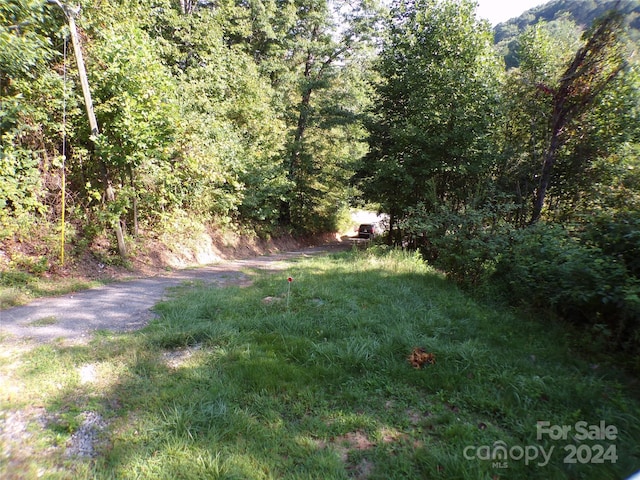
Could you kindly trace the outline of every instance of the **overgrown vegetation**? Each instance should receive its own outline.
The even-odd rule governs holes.
[[[596,20],[615,8],[627,16],[630,29],[630,35],[636,42],[640,37],[640,22],[638,18],[638,11],[640,7],[640,2],[636,0],[552,0],[546,3],[528,10],[518,17],[511,19],[496,26],[494,30],[496,43],[500,51],[504,56],[508,68],[519,66],[518,48],[521,41],[520,34],[528,28],[537,25],[544,25],[554,31],[557,36],[562,36],[568,33],[566,26],[568,19],[572,23],[586,29]]]
[[[82,290],[102,284],[95,280],[71,278],[61,278],[49,279],[17,271],[13,272],[0,272],[0,305],[3,309],[18,305],[25,304],[38,297],[59,295]]]
[[[43,474],[50,478],[296,478],[346,479],[443,478],[619,479],[628,476],[640,461],[640,408],[631,383],[596,349],[586,352],[579,333],[548,318],[535,318],[481,304],[469,298],[416,254],[379,248],[302,261],[279,273],[253,273],[252,287],[184,287],[156,309],[161,316],[141,332],[121,335],[100,334],[88,345],[39,347],[30,353],[3,355],[0,396],[4,422],[21,417],[29,434],[16,438],[1,437],[8,456],[0,457],[0,470],[5,478]],[[537,439],[537,422],[575,426],[579,421],[616,426],[616,439],[583,441],[580,445],[614,447],[616,456],[599,463],[562,463],[573,440]],[[524,458],[484,459],[479,446],[495,449],[497,441],[509,448],[531,446],[553,451],[545,465],[542,456],[525,463]],[[104,423],[93,433],[94,458],[67,455],[86,419],[100,415]],[[435,355],[435,362],[416,370],[407,359],[416,346]]]
[[[111,229],[125,232],[120,240],[134,246],[137,235],[170,238],[176,230],[205,230],[209,225],[266,237],[287,233],[317,233],[334,229],[348,204],[374,204],[390,217],[389,244],[416,250],[455,281],[472,289],[572,321],[589,342],[602,342],[636,360],[640,345],[640,149],[640,79],[637,60],[631,53],[638,41],[627,29],[637,21],[637,1],[616,2],[619,11],[609,12],[609,0],[584,2],[589,21],[575,16],[575,1],[554,2],[554,18],[511,31],[515,40],[496,48],[489,25],[478,20],[471,0],[396,0],[387,12],[372,1],[274,0],[199,2],[188,0],[82,2],[79,25],[100,132],[91,136],[84,111],[77,66],[67,57],[68,17],[55,3],[39,0],[10,0],[0,3],[0,228],[3,284],[28,283],[55,261],[62,212],[61,185],[66,184],[66,249],[75,255],[106,238],[107,258],[115,258]],[[41,234],[40,248],[4,252],[4,246],[30,242]],[[559,5],[567,5],[568,15],[557,15]]]
[[[116,227],[132,237],[146,232],[162,233],[161,226],[174,216],[188,215],[200,221],[251,229],[261,236],[293,231],[300,235],[331,230],[353,194],[349,184],[354,162],[365,151],[364,132],[358,117],[369,98],[365,72],[372,45],[370,33],[377,19],[372,2],[349,2],[348,7],[323,1],[198,2],[165,0],[153,3],[128,0],[100,4],[90,1],[80,2],[80,13],[46,0],[10,0],[0,4],[0,99],[2,103],[0,169],[0,240],[22,237],[42,223],[58,226],[62,212],[61,183],[66,181],[66,221],[82,234],[67,240],[72,244]],[[78,28],[98,130],[91,133],[80,86],[81,80],[69,36],[68,15],[72,15]]]
[[[424,0],[395,3],[388,24],[389,36],[373,69],[378,74],[369,128],[371,147],[357,174],[366,200],[377,201],[390,216],[389,244],[419,249],[432,263],[463,284],[538,309],[551,311],[610,341],[610,345],[635,357],[640,347],[640,283],[635,259],[640,253],[636,230],[639,216],[638,159],[640,87],[637,62],[633,57],[625,28],[638,6],[628,1],[620,11],[607,11],[583,30],[568,16],[557,17],[551,24],[537,23],[519,33],[515,51],[518,61],[506,70],[499,65],[487,31],[475,18],[469,2]]]

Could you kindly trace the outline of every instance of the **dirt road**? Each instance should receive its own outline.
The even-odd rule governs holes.
[[[284,270],[290,262],[306,257],[351,248],[349,241],[272,255],[224,262],[198,268],[181,270],[166,276],[159,276],[117,283],[58,297],[39,299],[25,306],[16,307],[0,311],[0,339],[28,339],[40,343],[63,340],[75,343],[88,341],[96,330],[105,330],[117,332],[136,330],[146,325],[153,316],[152,307],[165,297],[167,288],[191,281],[197,281],[215,284],[243,283],[249,280],[242,270],[251,269]]]

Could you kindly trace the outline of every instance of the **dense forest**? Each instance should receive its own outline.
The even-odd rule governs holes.
[[[335,231],[351,205],[367,205],[389,215],[388,244],[415,249],[461,284],[572,320],[595,339],[631,353],[640,346],[640,142],[638,61],[634,54],[639,1],[556,0],[495,29],[477,17],[471,0],[396,0],[389,8],[370,0],[348,1],[330,0],[84,0],[79,8],[52,0],[4,0],[0,5],[0,240],[6,248],[4,268],[15,268],[8,245],[13,241],[41,242],[42,269],[57,261],[56,245],[63,224],[65,249],[71,255],[89,247],[96,238],[106,238],[121,258],[142,237],[206,225],[233,229],[262,237]],[[80,71],[85,66],[87,79],[85,92]]]

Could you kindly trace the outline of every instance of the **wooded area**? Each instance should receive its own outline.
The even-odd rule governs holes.
[[[351,205],[372,205],[390,216],[389,244],[419,249],[428,260],[468,287],[492,289],[514,302],[558,313],[620,348],[635,352],[640,344],[640,162],[639,81],[634,26],[640,12],[640,2],[590,1],[588,10],[577,0],[557,0],[539,11],[557,10],[543,21],[516,21],[495,30],[475,16],[475,3],[469,0],[396,0],[389,9],[372,0],[233,0],[83,1],[78,12],[44,0],[6,0],[0,4],[0,227],[0,243],[40,240],[44,265],[56,262],[64,204],[65,247],[72,256],[105,235],[124,257],[128,242],[197,223],[241,230],[263,237],[334,231]],[[70,37],[69,14],[77,25],[99,130],[89,125]],[[571,16],[577,10],[597,13],[597,21]],[[16,268],[16,261],[8,258],[5,268]]]

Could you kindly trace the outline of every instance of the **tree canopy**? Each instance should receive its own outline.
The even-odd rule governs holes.
[[[379,76],[370,126],[370,151],[362,163],[360,174],[364,193],[379,202],[382,208],[396,218],[409,208],[421,203],[433,210],[442,202],[458,210],[467,202],[473,202],[491,171],[492,136],[495,130],[501,68],[493,49],[489,28],[475,19],[474,3],[450,1],[396,2],[393,8],[389,28],[389,38],[385,44],[375,68]]]
[[[348,207],[365,204],[390,216],[390,244],[415,248],[455,279],[474,286],[490,280],[517,299],[529,292],[531,303],[550,301],[560,313],[619,336],[640,330],[639,228],[639,76],[635,50],[638,2],[556,0],[494,30],[477,17],[473,0],[397,0],[385,9],[372,0],[221,0],[217,2],[185,0],[82,2],[79,10],[48,0],[6,0],[0,4],[0,242],[27,239],[36,231],[55,235],[65,206],[70,233],[66,247],[80,249],[102,236],[122,252],[141,235],[170,231],[179,219],[266,236],[335,231]],[[71,52],[70,33],[75,33],[83,56],[99,130],[93,131],[87,120],[79,68]],[[552,288],[555,278],[565,283],[561,295]],[[549,264],[545,251],[558,256],[560,263]]]

